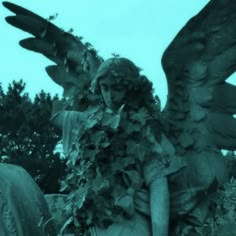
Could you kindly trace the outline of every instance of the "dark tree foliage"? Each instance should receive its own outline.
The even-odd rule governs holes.
[[[227,166],[229,171],[229,175],[230,177],[234,177],[236,180],[236,156],[235,151],[228,151],[226,156],[225,157],[227,160]]]
[[[61,134],[50,122],[52,102],[59,97],[56,96],[52,98],[51,96],[43,91],[36,95],[34,101],[29,98],[28,94],[24,92],[25,84],[21,79],[19,82],[14,81],[8,86],[8,90],[4,92],[0,84],[0,162],[15,164],[21,166],[27,170],[35,180],[43,191],[45,193],[58,193],[60,185],[59,182],[61,178],[65,175],[65,166],[64,161],[59,159],[59,154],[53,154],[54,147],[60,138]]]

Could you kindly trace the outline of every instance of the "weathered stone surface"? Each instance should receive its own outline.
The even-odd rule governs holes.
[[[7,164],[0,164],[0,236],[52,236],[56,235],[56,233],[52,219],[48,209],[47,204],[42,193],[40,189],[28,173],[22,168],[18,166]]]

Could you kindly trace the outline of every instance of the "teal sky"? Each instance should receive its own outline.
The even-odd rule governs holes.
[[[188,20],[196,14],[207,4],[208,0],[164,0],[162,1],[154,0],[69,0],[65,1],[53,0],[15,0],[14,3],[18,4],[46,18],[57,13],[60,15],[52,22],[66,31],[73,27],[74,31],[74,35],[83,36],[85,40],[89,42],[99,51],[99,55],[106,59],[111,57],[112,52],[131,59],[135,64],[143,69],[143,73],[153,82],[156,94],[160,97],[163,107],[166,101],[167,91],[165,76],[162,69],[160,60],[165,49]],[[28,34],[8,25],[3,18],[12,13],[0,5],[1,53],[1,82],[4,88],[13,80],[18,80],[22,78],[26,83],[26,90],[32,97],[42,89],[52,94],[62,94],[62,89],[49,78],[44,69],[48,65],[52,64],[49,60],[38,54],[25,50],[18,45],[18,41],[28,36]]]

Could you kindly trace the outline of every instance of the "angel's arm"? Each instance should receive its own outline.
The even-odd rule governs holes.
[[[60,129],[65,130],[67,126],[72,126],[69,124],[73,124],[71,125],[78,123],[78,122],[81,118],[81,112],[75,111],[69,111],[65,109],[65,103],[62,101],[54,101],[53,104],[52,113],[52,117],[50,120],[54,125]]]
[[[144,189],[143,189],[137,192],[134,199],[136,209],[149,217],[151,217],[152,231],[153,236],[158,235],[168,235],[169,215],[169,193],[167,177],[160,177],[162,178],[154,179],[149,185],[148,192]]]
[[[152,226],[153,236],[159,235],[168,236],[169,220],[169,206],[170,202],[169,195],[168,181],[167,179],[169,175],[181,170],[186,165],[183,161],[175,155],[175,149],[163,133],[162,132],[160,138],[156,137],[156,145],[153,144],[154,150],[153,148],[152,153],[156,155],[146,162],[144,166],[144,178],[145,182],[148,187],[149,191],[149,201],[150,211]]]
[[[157,179],[156,179],[150,183],[149,187],[150,193],[150,208],[152,227],[152,235],[155,236],[161,235],[163,236],[167,236],[168,234],[169,218],[169,193],[167,177],[161,177]]]
[[[149,191],[149,203],[151,220],[152,228],[152,235],[155,236],[161,235],[166,236],[168,235],[169,217],[169,193],[167,177],[157,158],[153,157],[152,160],[147,161],[144,166],[144,179]]]

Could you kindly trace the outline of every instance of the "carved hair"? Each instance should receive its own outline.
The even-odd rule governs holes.
[[[139,76],[139,71],[141,70],[137,67],[135,65],[133,62],[125,58],[110,58],[101,64],[96,73],[94,84],[97,88],[98,90],[98,81],[103,78],[109,74],[113,74],[111,75],[115,77],[114,78],[118,77],[126,79],[129,78],[135,78]]]
[[[93,92],[97,94],[101,93],[99,83],[100,80],[110,74],[116,79],[119,78],[121,84],[127,92],[125,99],[126,106],[136,108],[145,107],[152,112],[155,105],[155,113],[159,108],[160,104],[156,104],[158,103],[157,99],[153,97],[153,89],[152,82],[148,80],[144,75],[140,75],[140,70],[134,63],[129,60],[125,58],[110,58],[101,64],[97,71],[95,78],[92,82],[91,87]]]

